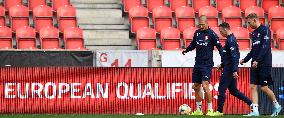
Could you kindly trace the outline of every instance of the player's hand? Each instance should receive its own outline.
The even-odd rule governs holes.
[[[234,72],[233,75],[234,78],[237,79],[239,78],[237,77],[239,77],[237,72]]]
[[[221,70],[222,68],[220,63],[218,66],[217,64],[217,70]]]
[[[182,54],[185,55],[185,53],[188,53],[184,50],[183,49]]]
[[[253,68],[257,68],[258,62],[256,61],[254,61],[252,65]]]
[[[244,64],[244,60],[242,59],[240,62],[241,66],[242,65]]]

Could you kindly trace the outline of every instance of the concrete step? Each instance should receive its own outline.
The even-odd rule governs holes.
[[[129,31],[127,30],[84,30],[84,38],[87,39],[100,39],[104,38],[109,39],[129,39]]]
[[[80,28],[86,30],[128,30],[128,28],[129,30],[128,25],[79,25]]]
[[[132,45],[132,43],[131,39],[109,39],[104,38],[100,39],[85,39],[85,45],[89,46],[100,45],[121,45],[119,46],[124,45]]]
[[[114,24],[118,25],[120,24],[124,24],[124,18],[77,18],[77,20],[79,25],[94,24],[94,25],[101,24],[107,24],[105,25],[110,24]]]
[[[122,6],[119,4],[96,4],[90,3],[86,4],[82,4],[74,3],[76,4],[71,4],[74,6],[79,9],[81,8],[84,9],[121,9]]]
[[[87,46],[85,47],[89,50],[94,50],[92,51],[97,50],[137,50],[135,46]]]
[[[121,0],[70,0],[70,1],[72,4],[77,3],[104,3],[108,4],[117,3],[121,3]]]
[[[122,16],[122,10],[118,9],[76,9],[77,18],[98,18],[102,17],[111,18],[121,18]]]

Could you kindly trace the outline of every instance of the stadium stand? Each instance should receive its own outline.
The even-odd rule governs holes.
[[[29,26],[29,12],[28,7],[27,7],[23,5],[18,5],[14,6],[9,9],[9,13],[11,22],[11,27],[13,31],[17,31],[15,30],[17,29],[24,26]]]
[[[29,10],[32,10],[36,7],[40,5],[46,5],[46,0],[29,0],[28,3]]]
[[[264,9],[266,13],[270,11],[268,10],[272,7],[280,5],[279,4],[279,0],[261,0],[262,5],[261,3],[263,9]]]
[[[157,49],[156,33],[157,32],[153,29],[148,27],[145,27],[138,29],[137,33],[136,40],[138,47],[139,50],[150,50]]]
[[[6,9],[7,10],[8,10],[12,7],[16,5],[22,5],[22,0],[4,0],[4,5]]]
[[[51,7],[44,5],[40,5],[36,7],[33,10],[33,20],[35,24],[35,28],[37,32],[38,31],[43,28],[50,26],[52,27],[53,25],[53,12]]]
[[[124,12],[128,12],[132,7],[141,6],[141,1],[139,0],[123,0],[124,10]]]
[[[65,5],[63,6],[58,8],[57,11],[57,17],[59,28],[60,31],[64,31],[65,28],[74,27],[78,26],[77,25],[76,15],[76,11],[75,7],[69,5]]]
[[[153,16],[152,16],[154,24],[154,27],[157,32],[160,33],[163,28],[172,27],[172,13],[170,8],[165,6],[160,6],[153,9]]]
[[[61,7],[66,5],[70,5],[70,1],[68,0],[51,0],[53,9],[56,11],[57,11],[57,9]]]
[[[131,32],[134,33],[140,28],[147,27],[149,27],[149,21],[148,12],[147,8],[146,8],[142,6],[138,6],[131,8],[129,11],[129,20],[130,24]]]
[[[175,16],[177,24],[178,29],[182,32],[186,29],[186,28],[195,26],[195,12],[193,8],[188,6],[184,6],[177,8],[175,11]]]
[[[153,11],[156,7],[163,6],[164,6],[165,3],[164,0],[146,0],[148,10],[150,11],[148,12],[153,12]]]
[[[209,6],[205,6],[199,9],[199,16],[203,15],[207,16],[208,23],[210,27],[217,27],[219,23],[218,22],[218,10],[214,7]]]
[[[84,45],[83,35],[83,31],[80,28],[76,27],[69,27],[65,29],[64,32],[64,38],[65,48],[68,49],[83,50],[85,50]]]
[[[276,35],[276,42],[280,42],[278,43],[279,47],[280,50],[284,50],[284,28],[281,28],[277,30]]]
[[[5,8],[1,6],[0,7],[0,26],[5,26],[6,21],[5,18]]]
[[[239,0],[239,4],[242,11],[244,11],[248,8],[252,6],[257,6],[257,1],[259,0]]]
[[[229,7],[225,7],[222,11],[222,17],[223,21],[224,21],[230,24],[231,27],[241,27],[243,26],[242,19],[241,9],[239,7],[233,6],[227,6]]]
[[[17,28],[16,32],[16,36],[17,48],[20,49],[35,49],[37,48],[36,43],[36,33],[34,28],[28,26],[25,26]]]
[[[169,0],[170,6],[170,7],[172,10],[173,11],[174,11],[178,8],[182,6],[188,6],[188,0]]]
[[[60,47],[60,43],[59,30],[57,28],[50,26],[46,26],[48,27],[42,28],[41,29],[39,33],[40,37],[40,44],[42,49],[61,49]]]
[[[12,39],[12,32],[10,28],[5,26],[0,26],[0,49],[11,49],[13,48]]]
[[[273,31],[274,32],[275,32],[280,28],[283,26],[284,26],[284,7],[279,6],[275,6],[270,8],[269,9],[268,14],[268,18],[271,28]]]
[[[234,33],[234,34],[238,41],[240,51],[241,50],[246,50],[250,49],[250,39],[249,32],[247,28],[240,27],[236,27],[231,29],[232,33]]]
[[[223,8],[234,5],[234,0],[216,0],[216,4],[218,11],[222,11],[223,9]]]
[[[210,4],[210,0],[192,0],[192,4],[194,5],[192,5],[195,10],[196,11],[197,11],[202,7],[206,6],[210,6],[211,2]]]
[[[160,40],[162,45],[162,49],[167,50],[173,50],[180,49],[181,45],[180,35],[180,31],[178,29],[171,27],[166,27],[168,28],[163,28],[161,31],[161,40]]]

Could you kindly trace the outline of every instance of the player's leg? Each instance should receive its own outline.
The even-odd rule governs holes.
[[[252,101],[246,96],[238,90],[237,85],[237,79],[234,79],[234,77],[231,81],[230,85],[229,86],[229,90],[230,94],[245,102],[247,104],[249,105],[247,106],[251,106],[252,105]]]
[[[212,94],[209,88],[210,84],[210,79],[212,72],[212,67],[202,67],[201,72],[202,70],[202,86],[205,94],[205,98],[208,105],[208,111],[206,115],[210,115],[214,113],[212,105]]]
[[[230,81],[230,79],[233,77],[228,76],[227,72],[226,72],[223,70],[220,81],[218,89],[218,105],[217,110],[214,114],[214,116],[219,116],[223,115],[223,107],[225,102],[226,96],[226,91],[229,85]]]
[[[193,83],[195,84],[191,87],[193,88],[195,92],[196,104],[196,110],[190,115],[203,115],[202,110],[202,95],[201,86],[202,82],[200,76],[201,78],[201,73],[199,69],[200,68],[195,68],[193,69],[192,78],[192,83]]]
[[[258,79],[258,69],[251,68],[250,71],[250,90],[252,101],[251,109],[252,109],[250,114],[244,116],[259,116],[258,105],[258,93],[257,88],[258,82],[259,84],[257,77]]]
[[[260,81],[261,89],[268,97],[272,102],[274,107],[272,113],[271,117],[272,116],[278,116],[278,115],[282,108],[277,101],[274,93],[268,86],[269,85],[273,85],[273,81],[271,77],[271,68],[269,67],[264,67],[260,68],[260,75],[259,79]]]

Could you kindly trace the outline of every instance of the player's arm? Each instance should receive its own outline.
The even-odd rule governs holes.
[[[249,53],[247,55],[243,60],[243,63],[245,63],[249,61],[252,57],[252,48]]]
[[[231,55],[231,60],[233,64],[233,69],[232,67],[233,71],[233,72],[237,72],[238,71],[239,57],[239,52],[237,50],[238,46],[237,48],[237,43],[235,41],[231,41],[227,44],[230,44],[228,45],[230,49],[230,55],[231,53],[230,57]]]
[[[193,39],[190,44],[183,52],[184,53],[186,53],[195,49],[197,44],[196,43],[196,33],[195,31]]]
[[[260,52],[256,59],[256,62],[261,62],[263,59],[265,55],[269,50],[271,47],[270,48],[271,41],[270,43],[271,38],[271,34],[269,29],[268,28],[265,32],[264,30],[263,38],[262,42],[263,40],[263,42],[260,49],[261,54]]]
[[[212,37],[214,41],[214,44],[217,48],[221,57],[222,57],[223,53],[223,48],[219,40],[219,38],[215,32],[212,32]]]

